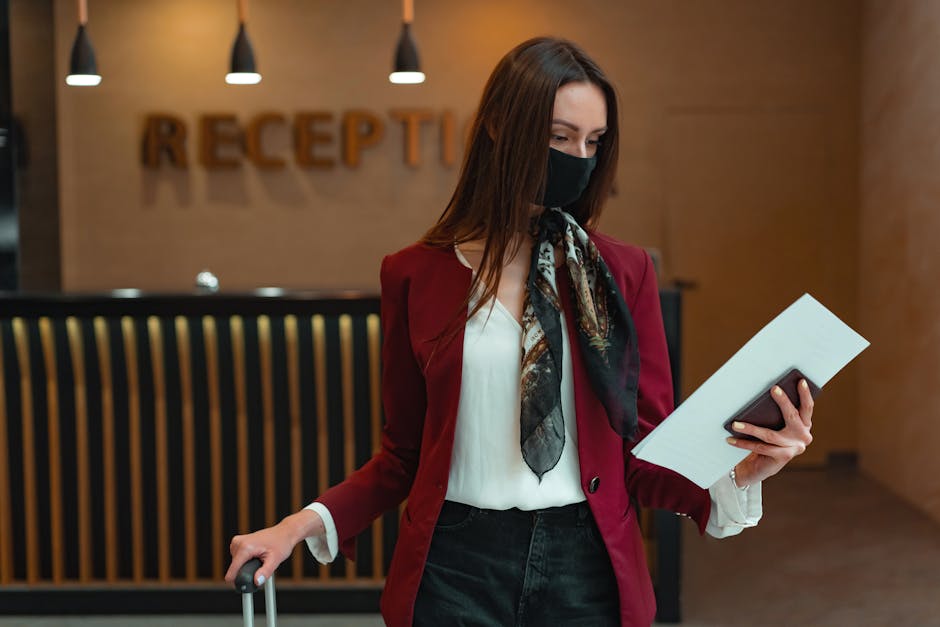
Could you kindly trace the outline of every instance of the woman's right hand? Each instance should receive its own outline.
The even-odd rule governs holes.
[[[271,577],[276,569],[291,553],[295,545],[305,538],[325,533],[325,528],[322,520],[316,512],[306,509],[289,516],[276,525],[249,534],[233,536],[230,545],[232,560],[225,577],[226,582],[233,583],[238,572],[243,565],[252,558],[261,558],[262,566],[255,572],[255,583],[259,586],[263,585],[264,581]]]

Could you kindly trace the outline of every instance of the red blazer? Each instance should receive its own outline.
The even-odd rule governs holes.
[[[390,627],[411,626],[414,604],[436,520],[446,494],[461,381],[465,310],[460,313],[461,330],[435,348],[435,338],[458,311],[468,291],[473,273],[458,260],[453,250],[415,244],[385,258],[381,270],[381,312],[383,335],[383,400],[386,420],[381,449],[368,463],[317,499],[329,508],[337,529],[343,554],[354,558],[354,538],[379,516],[408,498],[381,603],[382,616]],[[629,452],[630,446],[613,432],[601,403],[593,393],[576,341],[571,342],[581,481],[585,495],[607,547],[618,582],[622,625],[650,626],[655,613],[655,602],[639,528],[630,500],[634,496],[641,505],[670,510],[691,516],[703,532],[711,509],[709,493],[674,472],[636,459]],[[649,256],[643,250],[593,232],[591,236],[615,278],[631,312],[637,331],[641,361],[638,406],[640,439],[673,409],[672,385],[656,278]],[[570,338],[577,334],[567,272],[557,273]],[[597,477],[595,492],[588,488]]]

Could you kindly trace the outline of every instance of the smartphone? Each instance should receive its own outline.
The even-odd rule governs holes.
[[[732,423],[736,421],[748,423],[775,430],[781,430],[785,425],[785,420],[777,403],[772,397],[769,390],[766,390],[724,423],[724,428],[737,439],[754,440],[759,439],[750,435],[735,431],[732,427]],[[806,379],[810,390],[811,396],[815,399],[822,390],[797,369],[793,368],[776,382],[794,405],[800,408],[800,398],[797,387],[800,379]]]

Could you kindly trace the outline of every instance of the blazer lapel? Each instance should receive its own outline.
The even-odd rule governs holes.
[[[414,268],[409,300],[409,310],[412,345],[425,378],[429,408],[435,408],[428,416],[431,441],[451,446],[459,401],[462,377],[464,330],[467,319],[467,308],[462,306],[468,292],[472,277],[472,271],[459,262],[452,248],[436,249],[427,247],[418,267]]]

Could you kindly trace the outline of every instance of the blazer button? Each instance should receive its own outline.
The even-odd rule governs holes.
[[[599,476],[595,476],[590,480],[588,488],[590,493],[595,493],[599,487],[600,481]]]

